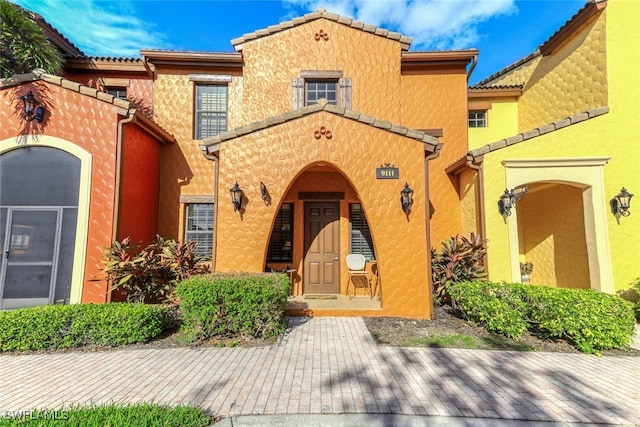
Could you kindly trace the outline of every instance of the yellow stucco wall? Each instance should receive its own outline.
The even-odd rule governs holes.
[[[456,177],[459,181],[460,195],[461,227],[461,234],[467,236],[471,233],[481,234],[481,229],[479,213],[478,182],[478,172],[470,169],[466,169]],[[440,250],[440,242],[432,242],[432,244]]]
[[[221,195],[216,226],[218,230],[216,266],[219,271],[263,271],[265,252],[274,218],[285,194],[296,196],[290,186],[306,191],[315,191],[319,188],[335,189],[349,182],[353,188],[346,188],[345,199],[357,195],[367,215],[375,246],[382,286],[382,309],[376,315],[428,318],[430,314],[428,279],[428,258],[426,240],[424,148],[422,143],[326,112],[321,112],[221,143],[220,153],[220,181],[218,189]],[[309,167],[320,162],[343,174],[345,179],[338,179],[332,174],[325,187],[310,175],[297,182],[297,177]],[[346,200],[341,205],[341,288],[345,289],[347,278],[344,256],[348,253],[348,205]],[[405,182],[411,182],[415,193],[413,211],[408,222],[401,208],[398,196]],[[245,190],[246,204],[242,219],[225,195],[236,181]],[[400,170],[400,180],[376,180],[375,169],[385,162],[395,164]],[[271,206],[267,206],[260,200],[259,181],[264,182],[273,198]],[[314,139],[314,133],[321,125],[332,131],[333,138]],[[296,232],[297,239],[294,243],[294,254],[302,255],[300,235]],[[300,204],[296,204],[297,227],[303,226],[299,212]],[[299,268],[302,264],[299,258],[292,263]]]
[[[640,3],[632,0],[610,0],[605,10],[606,16],[607,63],[608,85],[608,101],[611,111],[607,118],[609,127],[601,132],[603,141],[613,155],[607,167],[605,181],[606,191],[609,198],[618,193],[623,185],[636,196],[632,201],[631,216],[621,219],[619,226],[612,215],[608,214],[609,236],[616,289],[627,289],[632,281],[640,275],[640,266],[637,261],[640,250],[640,175],[637,171],[638,165],[638,154],[637,145],[640,140],[640,129],[637,125],[637,113],[640,107],[640,72],[636,64],[640,64],[640,29],[637,24],[640,20]]]
[[[474,101],[487,102],[491,102],[491,109],[487,110],[487,127],[483,128],[468,128],[469,140],[469,151],[481,146],[518,133],[518,104],[516,99],[510,99],[506,100],[502,98],[495,99],[487,98],[474,98]]]
[[[553,286],[573,288],[589,288],[589,270],[587,254],[584,217],[582,207],[582,189],[567,185],[550,183],[552,184],[534,184],[530,186],[529,192],[518,205],[518,228],[521,260],[534,263],[534,270],[530,276],[532,283]]]
[[[599,247],[597,257],[609,259],[614,283],[601,283],[602,288],[611,292],[628,288],[633,279],[640,276],[637,260],[640,252],[640,215],[636,215],[637,199],[632,200],[631,216],[621,219],[619,225],[609,210],[609,202],[624,185],[631,193],[640,194],[640,175],[636,173],[638,158],[634,144],[640,139],[640,131],[636,125],[637,111],[640,106],[640,92],[631,88],[640,87],[640,74],[634,65],[640,61],[640,30],[637,25],[640,19],[640,4],[633,1],[613,0],[608,2],[607,7],[581,29],[581,33],[575,36],[550,57],[543,59],[549,63],[547,75],[534,74],[519,102],[520,130],[524,131],[594,107],[609,106],[610,113],[484,155],[485,200],[487,233],[490,240],[489,259],[492,280],[512,280],[514,269],[510,262],[509,230],[496,208],[496,201],[507,185],[505,167],[500,161],[511,159],[573,159],[583,157],[597,157],[610,158],[602,169],[602,176],[598,176],[598,168],[591,170],[584,180],[600,184],[604,194],[592,202],[603,217],[603,226],[596,227],[597,240],[607,242],[606,251]],[[595,244],[587,239],[588,250],[594,251]],[[532,279],[537,282],[538,278],[535,272]],[[540,118],[528,118],[535,113]],[[536,96],[540,102],[532,102]],[[510,137],[513,133],[500,138]]]
[[[607,69],[605,48],[606,44],[606,15],[602,12],[584,24],[576,35],[572,37],[550,55],[542,57],[527,82],[519,103],[519,131],[525,131],[550,122],[607,104]],[[584,78],[575,78],[580,75]]]

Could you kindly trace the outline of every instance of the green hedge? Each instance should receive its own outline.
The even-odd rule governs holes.
[[[182,314],[182,322],[180,330],[180,336],[183,342],[191,343],[200,340],[207,340],[214,337],[231,338],[272,338],[283,332],[286,327],[284,312],[290,289],[288,276],[280,273],[217,273],[212,275],[195,276],[179,284],[176,290]]]
[[[453,305],[470,320],[483,325],[489,330],[514,338],[519,338],[525,330],[534,331],[550,338],[567,338],[579,351],[598,354],[599,350],[624,347],[629,344],[634,333],[635,323],[633,305],[617,296],[590,290],[545,287],[531,285],[484,282],[465,282],[452,285],[449,290]]]
[[[175,326],[172,316],[165,307],[156,305],[117,303],[101,304],[51,305],[0,312],[0,351],[32,351],[78,347],[86,345],[112,346],[144,342],[160,335],[164,330]]]

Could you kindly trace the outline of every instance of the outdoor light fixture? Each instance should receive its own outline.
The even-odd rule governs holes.
[[[37,102],[32,92],[30,90],[27,94],[20,97],[23,103],[23,116],[29,121],[35,120],[39,123],[43,121],[45,109],[43,105],[37,105]]]
[[[617,194],[610,202],[611,209],[613,214],[619,222],[620,216],[629,216],[630,214],[629,207],[630,209],[630,201],[634,194],[630,193],[623,187],[620,193]]]
[[[266,206],[270,206],[271,204],[271,198],[269,194],[265,184],[261,181],[260,180],[260,185],[261,197]]]
[[[411,207],[413,203],[413,195],[414,191],[410,188],[408,183],[405,183],[404,189],[400,192],[401,196],[400,201],[401,201],[402,209],[406,215],[409,221],[409,215],[411,211]]]
[[[515,206],[516,202],[521,200],[528,192],[528,186],[526,185],[522,187],[509,190],[510,189],[505,189],[504,193],[500,197],[498,201],[498,208],[499,212],[505,219],[511,215],[511,209]]]
[[[237,181],[234,186],[230,189],[231,199],[234,206],[234,212],[236,211],[240,211],[242,207],[242,200],[244,193],[243,191],[239,186]]]

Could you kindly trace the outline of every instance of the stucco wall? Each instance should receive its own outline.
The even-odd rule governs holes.
[[[550,286],[574,288],[589,288],[589,270],[585,232],[585,227],[581,188],[559,184],[535,184],[530,186],[530,191],[518,204],[518,227],[521,259],[534,264],[534,270],[530,276],[532,283]]]
[[[606,105],[608,101],[607,84],[606,39],[606,15],[602,12],[584,25],[577,33],[550,55],[542,57],[527,82],[519,103],[519,131],[525,131],[547,123],[591,109]]]
[[[398,42],[323,19],[319,19],[245,44],[242,51],[245,62],[244,71],[244,90],[243,115],[246,123],[285,113],[292,110],[292,78],[300,76],[300,70],[342,70],[344,77],[352,78],[352,110],[396,123],[400,122],[400,62],[401,48]],[[315,40],[314,35],[321,30],[329,34],[329,40]]]
[[[640,275],[640,267],[637,262],[640,251],[640,174],[636,173],[638,166],[638,154],[637,145],[640,140],[640,129],[637,125],[637,113],[640,106],[640,75],[636,64],[640,63],[640,26],[640,8],[637,2],[626,0],[609,0],[606,10],[607,69],[610,113],[607,118],[607,128],[601,130],[599,135],[603,144],[606,144],[613,157],[608,164],[605,184],[608,198],[615,196],[623,186],[636,195],[632,201],[631,216],[621,219],[619,226],[612,215],[608,215],[609,234],[616,289],[627,289],[632,281]]]
[[[86,262],[82,295],[82,302],[106,302],[106,282],[94,282],[88,281],[101,276],[101,272],[104,249],[111,244],[114,206],[115,165],[117,127],[116,123],[118,118],[114,106],[60,87],[42,82],[38,82],[0,91],[1,103],[5,105],[17,105],[19,109],[21,101],[17,98],[32,89],[36,99],[41,100],[48,106],[45,119],[41,125],[32,120],[25,129],[24,122],[11,112],[11,108],[0,108],[0,140],[24,133],[54,136],[74,143],[92,155],[92,168]]]
[[[507,136],[511,136],[518,133],[518,104],[516,99],[505,100],[503,99],[479,98],[474,98],[474,101],[491,103],[491,109],[487,110],[487,126],[484,128],[468,128],[469,142],[469,150],[473,150],[482,146],[499,140]]]
[[[118,228],[117,235],[118,241],[129,236],[133,243],[141,242],[145,245],[152,242],[157,232],[158,218],[158,202],[160,182],[161,148],[159,143],[136,125],[126,125],[122,150],[122,170]]]
[[[583,29],[584,33],[574,37],[570,43],[560,48],[557,54],[560,58],[550,58],[557,67],[545,77],[551,82],[553,76],[562,72],[562,85],[557,80],[558,88],[564,86],[572,99],[563,101],[550,95],[549,100],[560,104],[539,113],[548,123],[566,116],[570,107],[580,111],[599,101],[611,109],[608,114],[487,154],[484,159],[485,185],[488,236],[493,241],[489,248],[492,280],[511,280],[512,265],[498,260],[508,260],[508,230],[494,205],[505,186],[505,168],[500,162],[505,159],[548,158],[610,157],[603,169],[603,177],[592,177],[600,181],[604,190],[603,198],[597,201],[606,222],[606,229],[599,227],[597,233],[608,242],[606,253],[599,251],[598,257],[610,258],[614,283],[602,284],[613,290],[627,289],[640,272],[635,266],[640,248],[640,218],[633,215],[621,219],[619,225],[609,211],[608,202],[624,187],[636,195],[640,186],[640,175],[631,172],[638,168],[633,141],[640,140],[640,131],[635,124],[637,110],[640,105],[640,92],[629,89],[640,84],[640,78],[636,68],[628,65],[640,61],[640,30],[636,24],[640,18],[640,10],[634,2],[622,0],[609,1],[606,8],[597,17],[597,22],[591,21]],[[577,52],[573,54],[567,51],[572,46]],[[579,66],[582,60],[590,63]],[[606,53],[602,44],[606,39]],[[634,199],[630,210],[634,211]],[[549,117],[550,112],[556,115]]]
[[[308,167],[319,162],[331,166],[345,176],[337,180],[334,174],[327,182],[330,189],[349,181],[355,190],[346,191],[346,198],[357,194],[366,212],[375,244],[382,284],[382,311],[373,312],[379,315],[398,315],[423,318],[430,317],[425,213],[424,168],[424,147],[421,143],[325,112],[321,112],[221,143],[220,156],[220,181],[218,190],[222,197],[218,206],[217,229],[217,269],[221,271],[263,271],[265,251],[274,217],[285,194],[293,195],[289,187],[293,184],[310,192],[323,187],[307,177],[302,181],[296,182],[297,177]],[[242,218],[227,199],[228,189],[237,181],[245,191],[246,203]],[[402,211],[399,200],[400,192],[406,181],[415,190],[413,211],[408,222]],[[385,163],[391,163],[400,168],[400,180],[376,180],[375,169]],[[272,206],[265,206],[260,199],[259,181],[265,182],[272,197]],[[332,131],[333,138],[314,139],[314,133],[321,125]],[[348,246],[344,231],[347,212],[342,207],[341,250]],[[342,252],[340,256],[342,289],[347,279],[344,257],[348,252]]]
[[[462,156],[467,150],[467,81],[465,72],[446,74],[402,75],[402,124],[408,127],[418,129],[443,129],[443,136],[439,139],[443,146],[439,157],[429,162],[430,201],[432,214],[431,221],[432,245],[437,245],[443,240],[456,234],[460,228],[459,199],[455,186],[444,170],[448,166]]]

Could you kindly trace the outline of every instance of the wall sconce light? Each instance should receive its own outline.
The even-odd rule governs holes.
[[[20,97],[23,103],[23,117],[30,121],[35,119],[38,123],[42,122],[44,117],[45,109],[43,105],[37,105],[37,102],[31,90],[27,94]]]
[[[266,206],[270,206],[271,204],[271,198],[269,194],[265,184],[261,181],[260,182],[260,187],[261,197]]]
[[[234,212],[239,211],[241,210],[242,206],[242,201],[244,193],[242,189],[239,186],[237,181],[235,184],[230,190],[231,199],[234,206]]]
[[[614,198],[610,200],[610,204],[613,215],[615,216],[619,225],[619,220],[621,216],[629,216],[630,214],[629,207],[630,209],[630,201],[634,194],[630,193],[623,187],[620,192]]]
[[[528,190],[528,186],[526,185],[522,187],[509,190],[510,189],[505,189],[504,193],[500,197],[498,201],[498,205],[499,213],[504,217],[505,221],[507,217],[511,215],[511,209],[515,206],[516,202],[521,200],[527,194]]]
[[[409,215],[411,211],[411,207],[413,203],[413,197],[414,191],[410,188],[408,183],[405,183],[404,189],[400,192],[401,196],[400,201],[401,201],[402,209],[406,215],[409,221]]]

